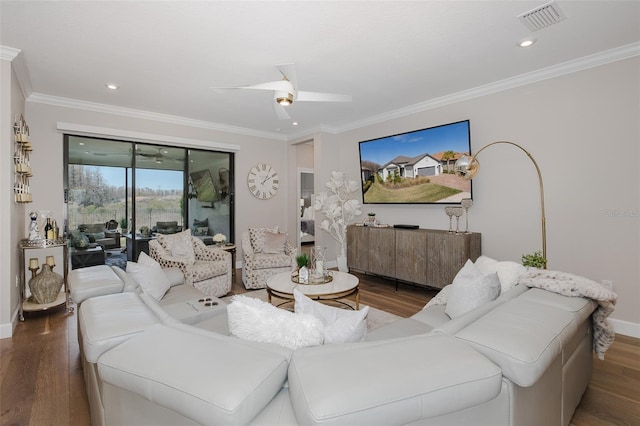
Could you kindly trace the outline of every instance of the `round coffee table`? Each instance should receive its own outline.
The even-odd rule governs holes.
[[[280,306],[294,301],[293,290],[297,289],[311,299],[319,301],[331,301],[342,305],[350,309],[354,309],[352,306],[340,300],[355,295],[355,310],[359,310],[359,281],[357,277],[350,274],[337,271],[329,271],[332,277],[332,281],[324,284],[299,284],[292,281],[290,273],[286,272],[275,275],[267,280],[268,303],[272,303],[272,296],[286,301],[276,306]]]

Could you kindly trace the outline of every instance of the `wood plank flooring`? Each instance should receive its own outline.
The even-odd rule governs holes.
[[[24,323],[19,323],[12,338],[0,340],[0,425],[68,425],[79,426],[90,425],[89,410],[79,356],[76,314],[67,313],[60,309],[41,313],[29,313]],[[619,335],[603,361],[595,359],[592,380],[570,424],[577,426],[625,425],[640,426],[640,340]],[[403,284],[395,291],[395,283],[381,278],[357,274],[360,279],[360,291],[361,303],[405,317],[410,316],[419,311],[436,292]],[[232,290],[233,295],[246,292],[240,281],[240,271],[236,271],[236,277]]]

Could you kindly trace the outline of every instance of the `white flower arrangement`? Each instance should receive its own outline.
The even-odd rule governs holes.
[[[212,240],[216,243],[221,244],[226,242],[226,237],[224,234],[218,233],[212,237]]]
[[[344,172],[334,171],[331,174],[331,179],[326,184],[327,192],[321,192],[315,196],[314,210],[321,211],[327,218],[320,223],[320,228],[325,231],[340,244],[341,252],[341,256],[346,256],[346,230],[349,223],[354,217],[361,214],[361,202],[357,199],[349,198],[350,194],[358,190],[360,185],[355,181],[346,179]]]

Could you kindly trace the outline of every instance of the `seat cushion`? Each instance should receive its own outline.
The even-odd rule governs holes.
[[[286,356],[243,343],[234,338],[186,331],[187,325],[179,329],[159,325],[100,356],[98,367],[100,375],[105,382],[137,394],[159,405],[164,406],[200,424],[247,424],[272,400],[286,382],[288,361]]]
[[[500,305],[457,333],[456,337],[470,344],[502,368],[504,376],[520,386],[527,387],[532,385],[543,375],[554,360],[560,355],[564,344],[578,328],[578,324],[572,312],[550,305],[536,302],[524,296],[528,293]]]
[[[85,358],[88,362],[95,363],[103,353],[147,329],[151,326],[159,323],[159,319],[147,307],[136,293],[127,292],[92,298],[87,300],[80,306],[78,319]]]
[[[93,297],[123,292],[124,283],[109,266],[103,265],[89,267],[72,270],[68,275],[68,281],[71,296],[76,304],[80,304],[85,300]]]
[[[259,253],[255,253],[252,264],[253,270],[262,269],[269,269],[283,267],[291,267],[292,260],[291,257],[286,254],[282,253],[277,254]]]
[[[289,366],[289,389],[291,402],[299,424],[367,425],[408,424],[483,403],[496,397],[500,391],[502,379],[501,371],[496,365],[464,343],[451,336],[434,336],[424,335],[383,341],[351,343],[302,348],[295,351]],[[375,386],[365,378],[375,376]],[[426,363],[428,367],[414,368]]]
[[[222,275],[227,274],[227,266],[226,262],[222,261],[204,261],[196,260],[193,265],[191,269],[193,276],[193,282],[197,282],[202,281]]]

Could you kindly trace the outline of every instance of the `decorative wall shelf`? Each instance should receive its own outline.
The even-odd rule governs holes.
[[[33,201],[30,189],[30,185],[29,181],[32,174],[29,157],[32,150],[32,146],[29,137],[29,128],[22,115],[15,122],[13,127],[15,139],[14,160],[15,171],[14,174],[14,189],[15,201],[18,203],[29,203]]]

